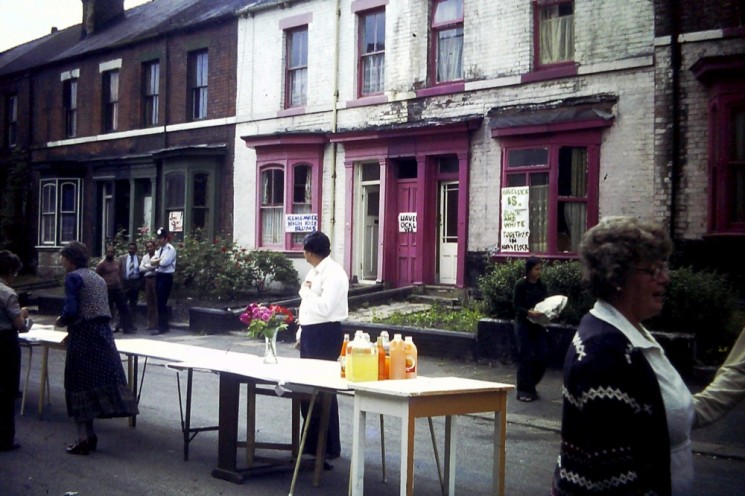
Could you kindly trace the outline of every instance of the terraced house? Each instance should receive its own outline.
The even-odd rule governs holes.
[[[0,55],[5,111],[4,135],[28,133],[36,176],[35,245],[41,262],[46,249],[64,243],[63,226],[71,224],[63,188],[76,192],[76,235],[98,246],[120,225],[131,231],[143,223],[182,222],[185,233],[196,227],[228,232],[245,247],[282,251],[301,261],[303,235],[316,227],[331,235],[333,253],[354,280],[363,283],[469,285],[485,252],[498,259],[532,253],[551,259],[575,257],[580,235],[603,216],[623,214],[656,219],[668,225],[684,261],[703,265],[727,262],[729,272],[745,272],[736,257],[745,247],[745,4],[736,0],[503,0],[377,0],[233,1],[221,2],[157,0],[122,14],[99,34],[75,40],[73,52],[59,51],[18,71],[7,60],[27,60],[34,52],[25,45]],[[148,86],[149,62],[160,62],[157,109],[165,121],[148,125],[153,93]],[[123,25],[142,28],[129,39],[113,36]],[[118,99],[112,99],[112,74],[121,79]],[[33,97],[26,98],[22,81],[33,81]],[[70,117],[77,114],[78,129],[68,137]],[[112,130],[111,114],[118,104],[120,120]],[[97,35],[107,39],[96,52],[91,44]],[[13,115],[33,117],[33,124],[9,118]]]

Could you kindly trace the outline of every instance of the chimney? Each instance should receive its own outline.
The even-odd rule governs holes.
[[[82,37],[91,35],[103,29],[107,23],[124,15],[124,0],[81,0],[83,4]]]

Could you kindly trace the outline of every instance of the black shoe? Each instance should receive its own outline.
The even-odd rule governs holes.
[[[327,462],[324,461],[323,468],[324,471],[329,471],[333,470],[334,467]]]
[[[4,452],[11,451],[19,449],[21,445],[17,443],[15,443],[8,445],[0,446],[0,452]]]
[[[82,455],[86,456],[89,455],[90,449],[90,445],[88,440],[83,440],[67,446],[66,451],[68,454],[75,455]]]

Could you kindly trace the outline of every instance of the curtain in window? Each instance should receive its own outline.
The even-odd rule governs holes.
[[[291,79],[290,83],[291,87],[291,99],[290,106],[302,106],[306,104],[307,86],[307,69],[298,69],[291,72]]]
[[[282,243],[284,233],[283,204],[283,197],[281,193],[284,183],[284,175],[282,171],[275,169],[263,171],[261,178],[262,183],[261,190],[261,215],[262,245],[274,245]]]
[[[53,184],[47,184],[42,186],[42,202],[41,235],[41,239],[42,243],[53,244],[55,243],[55,224],[56,202],[56,186]]]
[[[586,203],[568,202],[564,204],[564,219],[569,229],[570,241],[570,248],[572,252],[577,252],[581,238],[586,230]],[[585,198],[587,194],[587,150],[583,148],[574,148],[572,151],[571,166],[571,197]]]
[[[458,80],[463,78],[462,64],[463,50],[463,28],[440,31],[438,35],[437,74],[437,82]]]
[[[364,65],[363,72],[364,76],[363,87],[363,94],[379,93],[383,91],[384,85],[384,54],[378,54],[374,55],[371,55],[364,58]]]
[[[540,16],[540,64],[548,64],[571,60],[574,58],[574,30],[573,15],[567,15],[559,16],[559,5],[542,8]]]
[[[548,197],[549,189],[548,184],[534,184],[539,181],[536,181],[531,177],[531,184],[529,188],[529,227],[530,229],[529,242],[531,252],[546,252],[548,248]],[[548,179],[546,174],[536,174],[532,177],[541,176],[546,176],[546,183]]]

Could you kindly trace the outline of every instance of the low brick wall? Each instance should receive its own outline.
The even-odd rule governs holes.
[[[507,364],[516,362],[516,349],[514,333],[514,325],[512,320],[482,319],[478,323],[476,355],[476,359],[497,359]],[[689,376],[693,373],[696,355],[695,336],[691,334],[676,333],[651,332],[663,348],[670,361],[682,375]],[[549,367],[562,368],[566,353],[576,330],[575,326],[551,325],[546,327],[549,335],[548,344],[549,359],[548,363]]]

